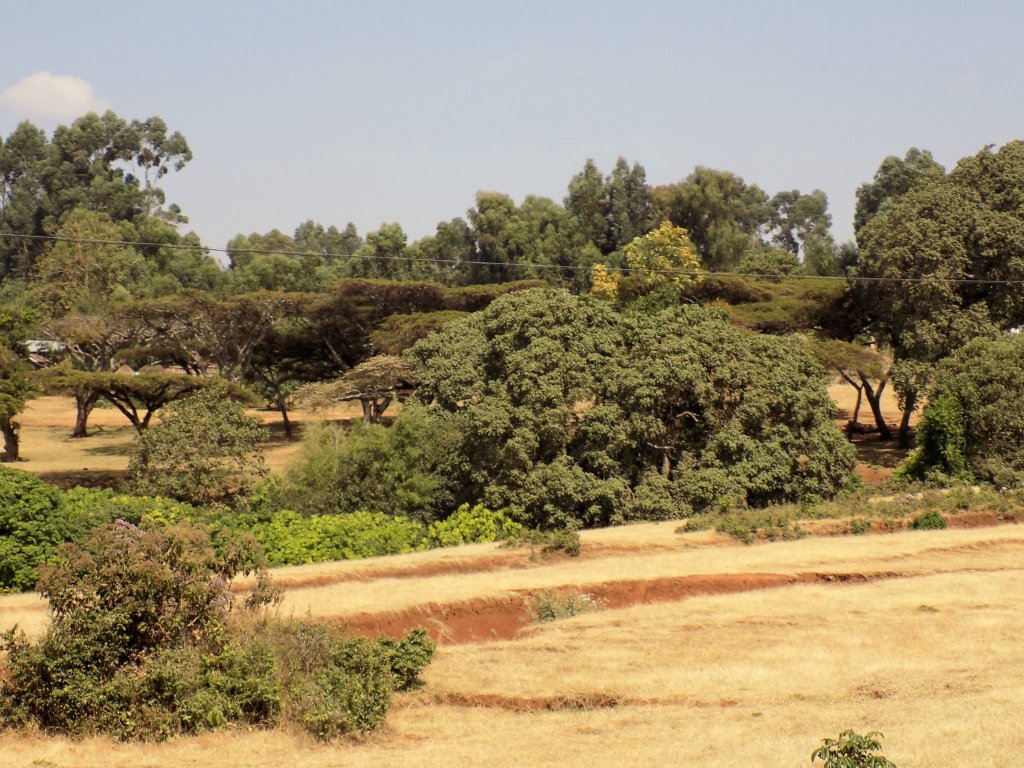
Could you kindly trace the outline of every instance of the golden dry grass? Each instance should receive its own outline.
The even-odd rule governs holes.
[[[1024,656],[1018,649],[1024,630],[1024,530],[1018,526],[817,539],[744,547],[708,533],[678,536],[670,523],[591,532],[584,536],[584,557],[476,573],[416,575],[433,567],[492,560],[501,553],[486,545],[371,561],[283,569],[277,574],[290,579],[347,578],[342,582],[292,591],[287,610],[334,618],[367,609],[387,611],[418,604],[506,594],[511,590],[696,574],[817,573],[876,574],[880,579],[867,583],[808,584],[595,612],[527,630],[516,640],[443,646],[426,672],[424,689],[399,697],[385,729],[359,744],[319,745],[296,733],[226,733],[156,745],[112,744],[99,738],[75,742],[24,735],[0,734],[0,764],[75,766],[306,766],[587,765],[596,768],[649,765],[805,766],[817,741],[848,727],[885,733],[885,754],[902,768],[989,764],[1024,747],[1024,737],[1015,725],[1024,696]],[[0,597],[0,625],[33,609],[31,596]]]

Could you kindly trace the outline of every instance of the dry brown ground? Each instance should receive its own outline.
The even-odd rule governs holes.
[[[585,533],[581,559],[543,559],[484,545],[375,560],[281,569],[276,576],[291,585],[284,612],[357,625],[359,617],[408,618],[416,611],[443,643],[420,691],[399,696],[385,728],[362,743],[322,746],[296,733],[222,733],[157,745],[112,744],[99,738],[77,741],[0,733],[0,764],[7,766],[253,766],[485,766],[640,765],[803,766],[820,739],[848,727],[885,733],[885,754],[902,768],[994,764],[1024,748],[1024,735],[1016,725],[1024,692],[1024,656],[1018,650],[1024,627],[1024,528],[1013,526],[805,540],[745,547],[711,533],[677,535],[672,524],[652,524]],[[468,642],[459,628],[465,606],[514,605],[540,590],[583,591],[608,598],[608,608],[565,620]],[[0,597],[0,628],[15,620],[42,621],[44,613],[31,596]]]

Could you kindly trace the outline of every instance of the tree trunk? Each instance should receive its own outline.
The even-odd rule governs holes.
[[[8,417],[0,418],[0,431],[3,435],[3,452],[0,456],[0,462],[15,462],[19,460],[19,425]]]
[[[671,461],[669,452],[666,448],[662,453],[661,469],[660,473],[663,478],[668,479],[671,471]]]
[[[360,401],[363,413],[363,423],[368,426],[373,423],[372,405],[372,401],[367,399],[361,399]]]
[[[291,439],[293,436],[293,430],[288,415],[286,399],[282,399],[278,401],[277,405],[282,417],[284,430],[286,438]]]
[[[881,410],[880,399],[887,383],[887,379],[883,379],[879,384],[877,390],[873,389],[867,377],[863,374],[859,374],[864,389],[864,393],[867,399],[873,415],[881,439],[886,440],[892,440],[892,434],[891,430],[884,420]]]
[[[857,432],[859,412],[861,408],[864,394],[863,386],[856,386],[857,397],[851,417],[848,424],[847,434],[850,441],[852,441],[854,433]]]
[[[372,406],[373,418],[373,423],[379,423],[383,414],[389,406],[392,400],[391,396],[386,396],[379,401],[380,402],[374,401]]]
[[[87,421],[99,397],[98,393],[91,392],[89,393],[75,393],[76,411],[76,417],[74,429],[71,435],[72,438],[84,438],[88,436],[87,427]]]
[[[898,432],[898,443],[900,447],[905,449],[910,447],[910,428],[909,421],[917,402],[917,391],[911,391],[907,393],[905,400],[905,405]]]
[[[847,424],[847,437],[852,443],[853,437],[857,430],[859,413],[862,404],[864,387],[853,379],[845,371],[840,371],[841,377],[856,390],[857,394],[856,402],[851,416]]]

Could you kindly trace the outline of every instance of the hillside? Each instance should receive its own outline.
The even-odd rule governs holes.
[[[358,631],[393,631],[410,624],[423,624],[443,643],[420,691],[399,696],[386,728],[363,743],[321,747],[301,736],[278,733],[237,733],[180,740],[159,746],[115,745],[94,738],[80,742],[0,735],[0,748],[13,765],[97,766],[362,765],[430,766],[453,762],[481,766],[586,764],[597,766],[670,764],[789,766],[803,764],[820,739],[848,728],[883,731],[887,756],[902,767],[965,765],[991,754],[993,743],[1010,750],[1024,745],[1024,738],[1013,725],[1024,690],[1024,661],[1012,648],[1024,629],[1024,611],[1016,597],[1023,583],[1024,531],[1014,526],[804,540],[746,547],[716,533],[676,534],[672,522],[584,533],[583,555],[575,560],[483,545],[375,560],[280,569],[275,576],[289,588],[282,612],[321,617]],[[551,623],[526,625],[528,609],[547,593],[586,593],[601,609]],[[0,597],[0,624],[38,625],[45,617],[42,605],[28,596]]]

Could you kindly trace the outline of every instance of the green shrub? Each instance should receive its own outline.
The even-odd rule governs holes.
[[[561,551],[570,557],[578,557],[581,550],[581,543],[578,531],[572,528],[562,528],[546,531],[525,528],[508,538],[505,545],[511,547],[526,546],[534,550],[539,549],[541,554],[553,554]]]
[[[908,478],[924,480],[951,478],[962,480],[973,479],[1006,488],[1020,487],[1024,482],[1024,411],[1018,405],[1024,386],[1024,335],[1004,333],[994,337],[979,337],[969,342],[936,366],[933,381],[917,432],[918,447],[901,469],[900,474]]]
[[[587,593],[573,592],[563,595],[553,591],[543,591],[533,596],[527,605],[527,615],[530,623],[544,623],[574,616],[596,610],[604,607],[604,602]]]
[[[0,467],[0,591],[32,589],[36,581],[36,568],[50,559],[58,546],[72,537],[76,530],[66,512],[61,495],[58,489],[23,471]]]
[[[138,448],[129,463],[130,485],[136,493],[170,497],[194,504],[202,504],[232,499],[245,494],[267,471],[263,460],[261,443],[269,437],[269,432],[259,419],[246,414],[244,405],[232,399],[230,390],[223,384],[206,387],[188,397],[168,404],[159,423],[146,429],[141,435]]]
[[[64,492],[63,497],[65,510],[73,525],[72,541],[84,541],[95,527],[120,519],[137,525],[144,522],[154,526],[173,525],[182,522],[194,522],[199,520],[201,513],[197,508],[189,504],[165,497],[141,496],[119,493],[110,489],[74,487]]]
[[[423,628],[416,628],[399,640],[382,638],[377,641],[379,651],[391,671],[395,690],[402,691],[412,688],[419,683],[419,674],[430,661],[437,646]]]
[[[923,480],[935,477],[942,479],[949,478],[961,481],[971,480],[971,476],[966,457],[966,436],[964,407],[959,397],[946,391],[927,404],[925,415],[917,429],[917,447],[898,469],[896,475],[901,478]]]
[[[285,510],[272,514],[269,520],[253,522],[249,529],[264,548],[269,562],[274,565],[286,565],[372,557],[410,552],[419,547],[426,530],[418,521],[403,517],[394,517],[381,513],[357,512],[346,514],[315,515],[304,517],[292,511]]]
[[[507,539],[519,535],[524,527],[510,519],[503,510],[491,510],[479,504],[472,507],[464,503],[454,513],[444,520],[432,522],[428,528],[424,544],[427,548],[453,546],[471,543],[481,543]]]
[[[931,510],[914,517],[911,521],[909,527],[916,530],[933,530],[944,529],[949,527],[945,518],[939,511]]]
[[[447,453],[445,431],[437,420],[428,421],[422,409],[411,407],[404,409],[391,426],[354,424],[349,427],[324,425],[308,432],[296,461],[290,465],[280,498],[287,507],[305,514],[342,514],[362,511],[414,518],[428,522],[451,508],[452,502],[442,477],[434,471],[436,462]]]
[[[97,529],[83,545],[64,545],[55,564],[41,569],[39,591],[49,600],[53,622],[37,641],[11,629],[1,637],[0,650],[7,653],[6,668],[0,668],[0,727],[32,727],[68,734],[106,733],[122,739],[155,740],[227,726],[270,727],[284,720],[298,723],[319,739],[358,733],[377,727],[388,708],[392,691],[411,686],[435,649],[425,632],[414,631],[401,640],[373,641],[338,637],[325,627],[301,622],[279,622],[264,615],[232,610],[231,578],[238,572],[256,569],[258,579],[245,605],[251,611],[275,602],[277,595],[261,566],[258,551],[240,537],[233,548],[218,555],[203,527],[183,525],[148,531],[123,521]]]
[[[881,747],[880,742],[882,735],[877,732],[870,732],[862,736],[851,730],[846,730],[840,734],[838,739],[824,739],[821,746],[812,753],[810,761],[823,760],[823,768],[897,768],[894,764],[880,754]]]
[[[793,518],[780,508],[769,508],[767,509],[735,511],[725,516],[716,523],[716,530],[748,544],[758,540],[767,540],[771,541],[799,539],[806,535]]]

